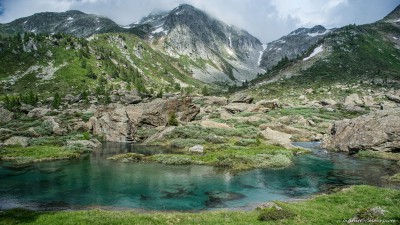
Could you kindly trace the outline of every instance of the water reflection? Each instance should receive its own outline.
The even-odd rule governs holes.
[[[243,172],[233,175],[225,171],[206,166],[171,166],[149,163],[124,163],[106,160],[108,156],[129,152],[134,152],[148,155],[173,152],[172,149],[121,144],[106,143],[103,149],[95,152],[86,158],[68,161],[59,161],[36,164],[29,167],[13,168],[3,163],[0,169],[0,209],[12,208],[17,206],[21,206],[34,209],[50,209],[79,208],[91,206],[103,206],[137,208],[160,210],[199,210],[222,207],[233,208],[251,207],[265,201],[305,197],[318,192],[325,191],[337,186],[360,184],[385,185],[379,177],[395,173],[398,168],[393,162],[375,159],[359,159],[336,153],[326,153],[313,143],[296,143],[305,147],[314,149],[314,153],[296,157],[293,166],[283,169],[261,169]]]

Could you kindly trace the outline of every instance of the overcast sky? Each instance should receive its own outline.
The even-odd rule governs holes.
[[[328,28],[339,27],[349,24],[361,24],[373,22],[382,18],[400,4],[400,0],[0,0],[0,23],[4,23],[39,12],[47,11],[58,12],[73,9],[79,10],[84,12],[107,16],[119,24],[126,25],[138,20],[152,11],[166,10],[170,10],[180,4],[185,3],[190,4],[205,11],[227,23],[231,24],[244,29],[258,38],[263,42],[267,42],[275,40],[282,36],[287,34],[300,27],[311,27],[315,25],[322,25]]]

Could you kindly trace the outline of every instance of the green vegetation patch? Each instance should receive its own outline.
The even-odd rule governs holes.
[[[181,165],[192,164],[216,166],[238,171],[241,170],[246,170],[256,168],[267,168],[274,167],[272,168],[286,167],[292,164],[293,152],[298,150],[287,150],[277,146],[272,146],[260,145],[256,147],[235,146],[225,145],[214,145],[209,147],[205,153],[201,154],[158,154],[150,157],[147,159],[160,163],[172,165]]]
[[[137,162],[141,161],[145,158],[143,154],[133,153],[127,153],[123,154],[119,154],[111,157],[106,158],[109,160],[119,160],[125,162],[131,162],[129,161]]]
[[[0,160],[9,161],[13,161],[17,163],[27,163],[54,160],[63,159],[80,158],[81,152],[77,150],[71,150],[64,147],[52,146],[33,146],[27,147],[13,146],[11,147],[7,147],[0,149]]]
[[[147,213],[139,213],[132,211],[111,211],[95,209],[95,210],[72,211],[38,212],[21,209],[13,209],[0,212],[0,224],[50,224],[54,225],[61,224],[65,225],[72,224],[96,224],[100,225],[107,224],[204,224],[282,224],[293,225],[291,224],[305,225],[312,224],[316,225],[337,224],[346,224],[348,220],[355,218],[366,212],[372,212],[372,209],[382,209],[383,215],[374,213],[374,217],[380,220],[391,221],[387,224],[397,224],[400,220],[400,191],[398,190],[381,188],[369,186],[354,186],[330,195],[321,195],[309,200],[298,202],[277,202],[277,205],[284,210],[284,213],[280,212],[267,212],[266,218],[277,219],[266,222],[258,220],[265,210],[241,211],[204,211],[196,213],[167,212]]]
[[[357,153],[357,156],[362,157],[377,158],[391,160],[400,161],[400,154],[396,153],[387,152],[383,152],[368,150],[366,151],[361,151]]]

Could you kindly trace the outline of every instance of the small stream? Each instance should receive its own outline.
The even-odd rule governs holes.
[[[152,163],[123,163],[105,159],[112,155],[129,152],[135,152],[147,155],[172,152],[174,150],[155,146],[139,146],[126,144],[104,143],[103,148],[81,159],[40,163],[23,168],[10,168],[7,163],[0,164],[0,209],[7,209],[17,207],[22,207],[37,210],[84,209],[94,207],[102,207],[118,209],[167,210],[183,210],[187,211],[208,210],[223,208],[238,209],[251,209],[264,202],[275,200],[292,200],[306,198],[314,194],[328,191],[336,187],[358,184],[366,184],[380,186],[390,186],[381,179],[381,177],[399,172],[400,168],[392,161],[376,159],[358,158],[338,153],[326,152],[318,147],[318,143],[294,143],[299,146],[312,149],[312,153],[296,157],[292,166],[282,169],[257,169],[233,174],[228,171],[208,166],[189,165],[185,166],[175,166]]]

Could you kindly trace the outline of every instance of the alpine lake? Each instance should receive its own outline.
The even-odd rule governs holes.
[[[381,176],[390,175],[399,172],[395,162],[381,159],[359,158],[339,153],[327,152],[319,148],[319,143],[308,142],[293,144],[312,150],[312,153],[295,157],[293,165],[282,169],[258,169],[234,173],[216,167],[193,165],[176,166],[153,163],[126,163],[109,160],[106,157],[129,152],[133,152],[147,155],[173,152],[173,149],[164,148],[157,146],[144,146],[128,144],[104,143],[102,149],[95,151],[80,159],[56,161],[39,163],[20,168],[14,168],[4,161],[0,166],[0,210],[19,207],[36,210],[55,210],[86,209],[102,207],[121,210],[130,209],[157,211],[192,211],[222,209],[242,210],[253,209],[258,205],[273,200],[289,201],[303,199],[319,193],[328,192],[334,188],[351,185],[364,184],[379,186],[391,186],[383,180]]]

